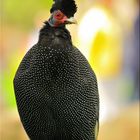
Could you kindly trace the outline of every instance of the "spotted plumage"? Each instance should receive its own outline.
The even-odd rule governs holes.
[[[29,50],[23,59],[16,73],[14,80],[14,86],[17,104],[20,117],[23,125],[28,135],[31,140],[96,140],[96,136],[98,131],[99,111],[99,102],[98,89],[97,84],[96,77],[87,60],[77,48],[73,46],[71,39],[70,32],[65,28],[65,24],[57,27],[51,27],[49,23],[46,21],[44,26],[41,30],[38,42]]]

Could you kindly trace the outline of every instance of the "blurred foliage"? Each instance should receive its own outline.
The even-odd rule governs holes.
[[[5,102],[7,105],[7,106],[12,108],[16,106],[15,98],[14,94],[13,81],[14,77],[17,67],[19,64],[21,60],[21,58],[17,57],[19,58],[14,57],[17,55],[15,55],[11,58],[13,59],[10,59],[8,63],[9,65],[8,64],[8,69],[5,69],[2,74],[2,84],[3,90],[5,94],[4,95]]]
[[[2,82],[2,93],[4,93],[2,97],[4,101],[8,107],[12,108],[16,106],[14,93],[13,84],[13,80],[14,76],[19,64],[25,53],[26,47],[24,46],[28,45],[24,43],[27,42],[27,36],[31,30],[35,27],[35,21],[34,21],[39,12],[45,10],[46,14],[47,15],[51,6],[53,2],[53,0],[38,0],[34,1],[32,0],[28,1],[10,0],[0,0],[0,13],[2,25],[1,36],[2,41],[1,42],[1,48],[0,46],[2,56],[0,57],[2,61],[2,70],[0,78],[1,78]]]
[[[3,5],[3,19],[5,23],[10,25],[11,26],[13,25],[19,27],[23,29],[29,30],[33,25],[33,22],[31,22],[32,18],[33,20],[39,10],[48,9],[46,10],[50,9],[50,5],[51,6],[53,1],[51,0],[35,0],[37,1],[31,0],[27,1],[11,0],[4,0],[0,3]]]

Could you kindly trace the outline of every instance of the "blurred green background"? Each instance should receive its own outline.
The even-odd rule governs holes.
[[[139,140],[139,62],[139,5],[138,0],[75,0],[78,6],[78,10],[75,16],[78,22],[78,25],[67,26],[71,33],[74,45],[79,48],[89,61],[97,76],[99,84],[100,102],[100,127],[99,140]],[[13,78],[20,62],[25,54],[33,44],[37,43],[39,30],[43,26],[43,22],[47,20],[50,15],[49,10],[52,4],[52,0],[37,0],[35,1],[31,0],[27,1],[11,0],[0,0],[0,44],[0,140],[26,140],[28,139],[21,124],[17,111],[13,87]]]

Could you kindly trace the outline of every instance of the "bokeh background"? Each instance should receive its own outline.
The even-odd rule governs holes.
[[[73,42],[81,51],[89,61],[97,76],[99,85],[100,101],[100,130],[98,138],[100,140],[139,140],[139,66],[139,22],[140,18],[139,11],[139,0],[76,0],[78,7],[78,11],[75,17],[78,21],[77,25],[68,26],[72,36]],[[52,4],[52,0],[30,0],[26,1],[12,0],[0,0],[0,78],[0,140],[28,140],[19,118],[16,105],[13,87],[13,79],[19,64],[23,57],[30,47],[36,43],[38,39],[38,33],[43,24],[50,16],[49,10]]]

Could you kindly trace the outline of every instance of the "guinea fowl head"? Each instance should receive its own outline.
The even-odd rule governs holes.
[[[51,13],[52,14],[50,19],[49,20],[50,25],[56,27],[60,25],[69,24],[75,24],[77,23],[75,19],[74,18],[74,14],[76,13],[77,9],[77,7],[74,0],[54,0],[54,2],[50,11]]]

